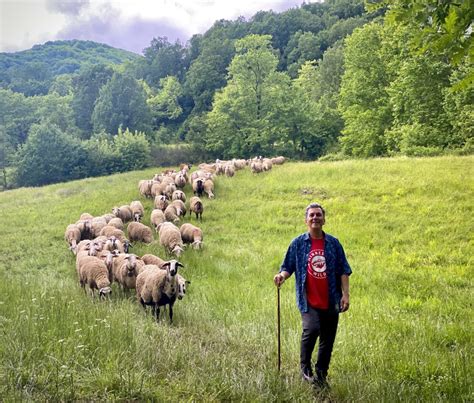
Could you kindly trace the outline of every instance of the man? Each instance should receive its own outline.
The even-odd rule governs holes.
[[[305,222],[309,231],[297,237],[291,242],[279,272],[274,277],[274,282],[277,287],[281,286],[285,280],[295,273],[295,279],[297,304],[302,316],[302,329],[300,363],[303,379],[311,382],[316,386],[328,388],[327,375],[338,324],[339,312],[346,312],[349,308],[349,276],[352,272],[347,260],[342,246],[336,238],[324,232],[323,227],[325,223],[325,210],[320,204],[312,203],[306,209]],[[315,367],[316,376],[313,375],[311,360],[313,351],[318,337],[319,341],[318,357]]]

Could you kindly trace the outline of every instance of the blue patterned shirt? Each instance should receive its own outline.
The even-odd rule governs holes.
[[[305,283],[306,281],[308,258],[311,247],[311,239],[308,231],[292,240],[287,251],[283,262],[280,268],[280,272],[285,271],[291,274],[295,273],[296,296],[298,309],[303,313],[307,312],[308,308]],[[326,262],[326,269],[328,278],[329,294],[329,304],[330,310],[333,306],[339,312],[339,302],[342,297],[341,282],[341,275],[350,275],[352,271],[346,258],[343,248],[338,239],[328,234],[324,233],[324,251]]]

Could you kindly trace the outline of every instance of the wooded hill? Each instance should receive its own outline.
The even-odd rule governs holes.
[[[3,187],[36,185],[145,167],[151,163],[172,165],[184,161],[191,161],[283,155],[296,159],[365,157],[400,155],[418,156],[448,153],[467,154],[472,152],[474,104],[472,33],[469,29],[474,13],[468,1],[448,2],[441,8],[433,8],[434,0],[424,0],[420,6],[406,10],[403,0],[372,2],[366,11],[363,0],[328,0],[323,3],[305,4],[281,13],[262,10],[249,19],[219,20],[206,33],[194,35],[185,45],[162,37],[153,38],[143,55],[119,65],[97,63],[84,65],[73,73],[57,75],[53,80],[23,79],[23,92],[10,84],[0,91],[0,167],[3,171]],[[46,164],[51,150],[74,150],[53,158],[55,164]],[[31,97],[37,88],[43,95]],[[57,165],[71,167],[58,170]]]
[[[35,46],[28,50],[11,53],[0,53],[0,86],[28,96],[47,94],[55,78],[60,75],[77,73],[83,67],[96,64],[117,65],[140,58],[140,56],[131,52],[91,41],[75,40],[66,40],[62,41],[51,41]]]

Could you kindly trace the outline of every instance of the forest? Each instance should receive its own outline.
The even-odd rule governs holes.
[[[261,11],[249,19],[219,20],[203,34],[195,34],[187,43],[171,42],[165,37],[153,37],[141,56],[88,41],[57,41],[35,46],[28,51],[0,54],[0,188],[5,189],[26,186],[34,186],[155,166],[207,160],[283,155],[294,160],[328,160],[393,156],[432,156],[444,154],[472,154],[474,147],[474,102],[472,24],[474,12],[468,0],[449,1],[425,0],[416,3],[406,0],[328,0],[323,3],[302,4],[285,12]]]

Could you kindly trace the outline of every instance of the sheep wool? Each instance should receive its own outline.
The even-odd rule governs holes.
[[[86,285],[90,288],[93,297],[96,289],[99,291],[99,296],[102,297],[109,295],[111,291],[108,269],[105,263],[99,258],[92,256],[82,257],[78,270],[79,281],[82,288],[86,291]]]
[[[200,228],[189,223],[185,223],[180,227],[180,231],[183,242],[186,243],[191,244],[194,249],[198,249],[202,248],[203,234],[201,228]]]
[[[158,226],[159,234],[159,240],[160,244],[166,249],[168,253],[173,254],[180,256],[183,251],[184,245],[181,236],[180,230],[173,224],[169,222],[164,222]]]
[[[130,241],[140,241],[145,243],[149,243],[153,242],[153,234],[151,228],[139,222],[129,222],[127,230],[128,230],[128,234]]]
[[[121,218],[124,223],[131,221],[133,217],[132,211],[128,205],[123,205],[119,207],[115,207],[112,209],[112,213],[117,217]]]
[[[199,218],[202,222],[202,215],[204,208],[203,204],[200,198],[196,196],[192,196],[190,200],[190,206],[189,210],[191,215],[191,212],[195,213],[197,219]]]
[[[69,246],[69,248],[75,255],[77,252],[77,244],[80,242],[81,238],[81,232],[79,228],[76,224],[71,224],[67,226],[65,233],[65,239]]]
[[[161,209],[155,209],[151,211],[150,221],[153,226],[154,226],[156,232],[157,230],[158,232],[158,225],[166,221],[164,213]]]
[[[133,220],[137,222],[140,222],[144,214],[144,208],[141,202],[136,200],[130,203],[130,208],[132,212]]]
[[[115,259],[113,263],[113,279],[122,286],[122,290],[131,289],[135,289],[136,285],[136,279],[141,270],[145,265],[143,261],[133,254],[122,254]]]
[[[155,265],[159,267],[161,267],[164,262],[166,261],[152,254],[144,254],[141,259],[145,264],[146,265]]]

